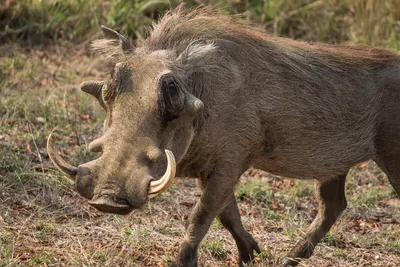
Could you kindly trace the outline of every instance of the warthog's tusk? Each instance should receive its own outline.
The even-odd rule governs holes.
[[[172,152],[168,150],[165,150],[166,155],[168,163],[166,172],[165,173],[160,179],[156,181],[152,181],[150,184],[150,189],[148,194],[149,198],[152,198],[161,193],[165,191],[171,186],[176,173],[176,165],[175,158]]]
[[[52,135],[53,135],[54,129],[50,134],[47,141],[47,151],[50,158],[54,165],[62,172],[68,175],[69,181],[71,181],[71,183],[74,183],[74,178],[77,174],[77,167],[75,167],[66,162],[58,153],[58,151],[55,145],[55,142]]]

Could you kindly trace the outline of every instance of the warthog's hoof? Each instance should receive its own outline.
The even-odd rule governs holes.
[[[249,233],[248,235],[245,240],[246,240],[246,243],[238,244],[239,250],[239,266],[243,266],[244,263],[250,263],[254,258],[254,252],[258,253],[262,253],[261,252],[260,248],[257,243],[254,239]]]
[[[313,254],[314,248],[312,244],[306,239],[302,240],[300,240],[292,249],[287,256],[284,262],[283,261],[283,266],[295,266],[303,259],[309,258]]]
[[[176,258],[176,263],[171,266],[180,267],[197,267],[197,248],[193,247],[190,243],[186,242],[183,242],[180,247],[179,253],[178,254]]]

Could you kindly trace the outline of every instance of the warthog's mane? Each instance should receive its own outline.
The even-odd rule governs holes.
[[[321,81],[326,80],[333,83],[341,80],[340,75],[355,76],[361,81],[364,73],[387,64],[400,60],[398,53],[382,49],[358,45],[344,44],[338,45],[318,43],[310,43],[274,36],[265,32],[262,28],[253,25],[239,17],[220,14],[210,7],[199,8],[192,10],[185,9],[182,5],[176,9],[165,14],[154,26],[148,38],[139,41],[138,45],[150,51],[163,50],[174,50],[178,56],[196,41],[212,44],[216,49],[207,54],[202,54],[197,61],[186,64],[185,69],[196,67],[208,72],[207,77],[194,70],[197,74],[192,80],[191,86],[195,93],[207,102],[210,94],[202,92],[212,87],[229,87],[233,80],[238,81],[237,76],[245,76],[244,71],[251,73],[250,83],[262,86],[268,83],[271,87],[275,81],[278,87],[285,83],[285,80],[276,80],[277,78],[282,79],[286,75],[295,76],[302,80],[308,80],[312,83],[324,86]],[[242,88],[249,86],[249,80],[242,79],[245,84]],[[240,87],[240,83],[235,86]]]
[[[167,12],[158,22],[154,23],[148,38],[138,41],[138,46],[150,51],[163,50],[174,50],[178,56],[182,52],[192,43],[198,40],[216,44],[222,52],[232,53],[232,49],[227,49],[223,46],[236,47],[235,57],[242,57],[260,64],[259,60],[265,61],[261,64],[267,64],[270,59],[265,56],[270,55],[274,61],[287,64],[296,69],[301,64],[306,65],[313,61],[318,61],[323,64],[327,64],[335,68],[341,67],[335,63],[349,65],[362,68],[372,68],[392,62],[396,53],[384,49],[348,44],[336,45],[317,43],[309,43],[273,36],[261,29],[236,16],[223,15],[215,11],[210,7],[205,7],[194,9],[186,9],[182,4],[174,10]],[[95,41],[92,45],[93,49],[97,51],[113,64],[128,59],[122,52],[116,41],[102,39]]]
[[[183,4],[174,10],[167,12],[158,22],[154,23],[148,37],[143,40],[138,40],[137,50],[150,52],[161,50],[171,51],[176,57],[176,62],[171,66],[177,70],[177,79],[190,84],[187,88],[209,106],[213,105],[212,98],[217,98],[215,94],[229,94],[250,88],[258,87],[280,88],[284,83],[289,88],[298,88],[302,86],[307,86],[315,88],[327,87],[334,88],[339,81],[353,80],[353,83],[362,83],[367,72],[388,64],[400,61],[400,57],[397,53],[379,48],[347,44],[337,45],[318,43],[310,43],[273,36],[267,33],[262,29],[236,16],[224,15],[214,11],[212,7],[205,7],[194,9],[186,9]],[[129,61],[129,54],[124,54],[116,41],[102,39],[93,43],[93,48],[104,56],[113,68],[116,62]],[[220,92],[219,88],[233,88],[230,92]],[[294,86],[287,84],[287,77],[291,77],[291,82],[298,84]]]
[[[364,46],[344,44],[340,45],[334,45],[318,43],[309,43],[273,36],[267,33],[261,28],[253,25],[237,16],[223,15],[215,11],[210,7],[205,7],[194,9],[186,9],[183,4],[174,10],[167,12],[158,22],[154,23],[152,29],[148,38],[144,40],[138,40],[139,46],[143,46],[151,50],[177,49],[181,48],[196,40],[228,40],[233,41],[243,46],[243,51],[236,51],[239,53],[246,53],[246,49],[258,45],[260,41],[264,43],[264,47],[260,46],[256,49],[266,49],[274,47],[288,53],[292,50],[299,50],[296,52],[312,53],[333,58],[340,62],[355,65],[361,65],[370,67],[377,64],[386,63],[393,59],[393,52],[378,48],[373,48]],[[116,60],[123,60],[120,49],[113,40],[102,39],[95,41],[92,45],[94,49],[99,51],[104,56],[108,58],[116,58]]]
[[[215,12],[212,8],[208,7],[191,10],[186,9],[181,5],[176,9],[167,13],[161,18],[159,22],[154,24],[150,36],[139,44],[153,50],[177,48],[186,45],[194,40],[228,40],[241,45],[242,49],[236,53],[245,53],[254,49],[258,50],[275,49],[276,55],[282,54],[293,55],[303,53],[305,58],[309,52],[322,57],[328,57],[342,63],[358,66],[371,67],[382,64],[386,64],[392,60],[395,53],[382,49],[350,44],[334,45],[318,43],[309,43],[273,36],[267,33],[261,28],[253,25],[237,16],[222,15]]]

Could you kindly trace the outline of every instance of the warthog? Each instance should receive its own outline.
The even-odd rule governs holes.
[[[202,194],[189,218],[185,236],[176,259],[177,266],[196,266],[198,247],[214,218],[218,217],[235,239],[239,251],[241,264],[249,262],[260,249],[253,237],[243,228],[234,195],[234,188],[243,172],[251,166],[279,175],[300,179],[314,179],[320,207],[319,212],[303,239],[294,246],[284,262],[285,266],[295,265],[299,259],[310,257],[315,246],[328,231],[346,207],[345,180],[348,170],[357,163],[371,159],[375,160],[386,173],[396,192],[400,194],[400,57],[396,53],[377,48],[347,45],[312,44],[271,36],[230,16],[216,15],[206,9],[187,11],[181,6],[159,20],[146,40],[139,41],[137,48],[116,31],[102,27],[105,39],[94,42],[93,47],[108,59],[111,76],[107,82],[87,81],[81,85],[82,90],[95,96],[107,113],[102,136],[90,144],[89,150],[102,153],[98,159],[75,167],[65,162],[58,154],[51,136],[48,141],[49,155],[56,166],[74,180],[76,189],[81,195],[89,199],[89,204],[104,212],[126,214],[142,206],[145,202],[168,188],[174,176],[198,178]]]

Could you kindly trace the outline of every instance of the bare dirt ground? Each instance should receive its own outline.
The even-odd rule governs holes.
[[[0,47],[0,90],[1,97],[0,114],[0,266],[169,266],[183,237],[185,223],[197,196],[195,180],[186,178],[178,178],[170,191],[150,201],[148,205],[125,216],[103,214],[90,207],[85,200],[72,190],[64,178],[49,161],[45,148],[46,137],[56,125],[59,129],[59,144],[65,157],[75,164],[97,156],[87,152],[86,145],[100,135],[104,115],[94,99],[79,91],[79,84],[86,79],[106,79],[98,60],[88,53],[87,44],[76,45],[62,42],[36,48],[24,48],[14,44],[7,44]],[[400,266],[400,202],[388,182],[386,177],[372,161],[356,166],[348,176],[347,191],[349,206],[339,221],[316,249],[313,257],[302,262],[300,266]],[[313,196],[312,182],[302,182],[281,178],[256,170],[249,170],[242,178],[236,192],[245,227],[251,232],[262,248],[262,253],[255,258],[254,266],[279,266],[288,251],[303,234],[317,212],[317,204]],[[237,250],[232,238],[219,222],[215,221],[201,247],[199,257],[200,266],[237,266]]]

